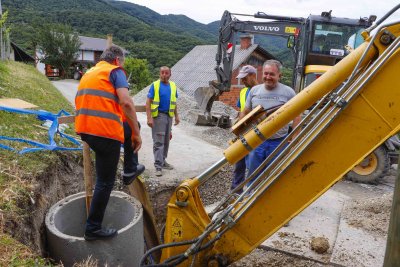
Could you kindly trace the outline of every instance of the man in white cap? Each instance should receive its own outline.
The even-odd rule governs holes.
[[[279,82],[282,74],[282,64],[276,60],[267,60],[263,66],[263,83],[253,87],[250,92],[247,98],[244,110],[240,114],[239,118],[243,117],[247,114],[254,108],[260,105],[266,110],[285,104],[288,101],[295,96],[295,91],[291,88]],[[286,125],[272,136],[248,154],[248,173],[250,176],[274,150],[283,140],[288,135],[289,126]],[[293,121],[292,127],[294,128],[300,123],[301,117],[297,116]],[[274,158],[269,161],[272,162]]]
[[[250,65],[246,65],[241,68],[237,77],[236,78],[240,80],[245,86],[240,92],[239,98],[236,106],[240,109],[240,113],[244,112],[246,100],[251,88],[257,84],[257,69]],[[246,167],[247,155],[246,157],[237,162],[234,167],[233,177],[231,187],[231,191],[244,181],[246,172]],[[241,116],[239,113],[239,117]],[[242,192],[237,192],[240,193]]]

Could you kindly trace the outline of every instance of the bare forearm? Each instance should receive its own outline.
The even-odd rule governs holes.
[[[246,116],[250,111],[249,109],[245,108],[243,111],[239,112],[239,117],[238,115],[239,120]]]
[[[301,116],[296,116],[298,117],[294,118],[292,126],[294,130],[300,123],[301,121]],[[297,129],[296,131],[293,135],[292,139],[296,137],[299,133],[301,130],[301,128]]]
[[[146,114],[148,119],[151,118],[151,101],[153,101],[149,98],[147,98],[146,103]]]
[[[131,128],[134,135],[140,135],[140,129],[139,131],[138,121],[136,113],[136,111],[133,100],[130,99],[130,101],[127,101],[123,103],[121,103],[121,108],[122,106],[123,111],[128,123]]]

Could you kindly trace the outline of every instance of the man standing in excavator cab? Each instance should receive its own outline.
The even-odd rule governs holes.
[[[116,229],[108,228],[102,228],[102,223],[105,212],[115,180],[120,153],[121,143],[124,143],[124,137],[123,118],[125,117],[131,128],[133,133],[131,138],[133,149],[135,153],[140,149],[142,142],[138,125],[134,103],[128,92],[128,88],[123,85],[126,84],[126,75],[122,68],[124,60],[124,54],[121,48],[113,45],[105,50],[100,58],[101,61],[94,67],[85,73],[80,82],[75,100],[76,110],[75,123],[76,131],[95,153],[96,183],[86,224],[84,238],[88,241],[110,238],[118,234]]]
[[[175,118],[175,125],[179,124],[180,120],[177,109],[177,99],[178,97],[176,83],[169,81],[171,74],[170,67],[164,66],[160,68],[160,79],[156,81],[151,85],[147,96],[146,105],[147,122],[148,126],[152,128],[154,164],[156,171],[156,176],[162,176],[162,169],[172,170],[173,166],[166,162],[166,160],[168,153],[171,133],[172,125],[172,118]]]
[[[243,118],[247,114],[253,109],[259,105],[260,105],[266,110],[285,104],[288,101],[295,96],[295,91],[291,88],[279,82],[282,75],[282,64],[276,60],[267,60],[263,66],[263,84],[257,85],[252,88],[247,98],[244,111],[240,114],[239,118]],[[272,136],[248,154],[248,174],[251,175],[274,150],[283,140],[288,135],[289,126],[286,125]],[[300,123],[301,117],[297,116],[293,121],[293,129]]]
[[[248,97],[251,88],[257,85],[257,69],[250,65],[245,65],[240,69],[239,73],[236,78],[240,80],[245,86],[240,92],[238,101],[236,106],[240,109],[239,116],[240,118],[243,111],[244,112],[247,97]],[[231,191],[244,181],[246,173],[247,159],[248,157],[246,156],[235,164],[233,173],[233,177],[231,187]],[[237,192],[240,193],[242,192]]]

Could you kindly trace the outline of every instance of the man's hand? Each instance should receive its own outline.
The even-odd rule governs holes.
[[[142,140],[140,135],[132,135],[131,142],[132,140],[132,146],[134,150],[134,153],[137,153],[141,147],[142,143]]]
[[[175,126],[179,124],[180,123],[180,119],[178,115],[176,115],[175,118],[175,123],[174,124]]]
[[[150,128],[154,128],[153,127],[154,122],[152,117],[149,117],[147,120],[147,124]]]

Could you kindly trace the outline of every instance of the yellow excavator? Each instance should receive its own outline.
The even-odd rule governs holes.
[[[223,157],[211,167],[196,177],[186,180],[177,187],[168,204],[166,225],[163,237],[164,244],[150,249],[143,258],[141,263],[142,267],[150,255],[157,251],[162,251],[161,262],[150,266],[226,266],[244,257],[319,197],[375,149],[400,130],[400,81],[399,77],[400,63],[400,22],[387,23],[383,22],[399,8],[399,4],[373,25],[362,32],[364,42],[284,105],[260,122],[257,114],[245,117],[246,123],[236,131],[237,137],[225,151]],[[298,128],[300,132],[289,144],[292,134],[288,136],[266,161],[235,190],[227,195],[211,213],[207,213],[201,200],[198,189],[226,164],[234,164],[296,117],[313,106]],[[246,183],[255,177],[253,184]],[[237,194],[241,188],[245,190],[241,194]],[[399,240],[393,243],[399,247]],[[279,154],[275,159],[271,161],[275,154]]]
[[[216,57],[216,80],[210,82],[209,87],[198,87],[193,94],[203,114],[198,114],[196,125],[217,125],[224,128],[229,125],[230,120],[224,116],[219,117],[211,114],[211,108],[215,99],[220,95],[231,90],[232,73],[236,51],[235,41],[240,33],[251,34],[261,42],[265,36],[278,36],[287,40],[287,47],[293,56],[292,88],[298,93],[306,87],[341,60],[364,41],[361,35],[362,31],[371,26],[377,17],[372,15],[355,19],[351,18],[333,17],[332,11],[323,12],[319,15],[310,15],[306,18],[271,15],[261,12],[251,15],[238,14],[225,11],[221,19]],[[375,184],[388,173],[391,164],[397,163],[398,157],[397,151],[400,147],[400,139],[395,135],[387,140],[344,176],[351,181]],[[250,58],[247,64],[263,64],[257,58]],[[259,20],[240,20],[244,16]]]

